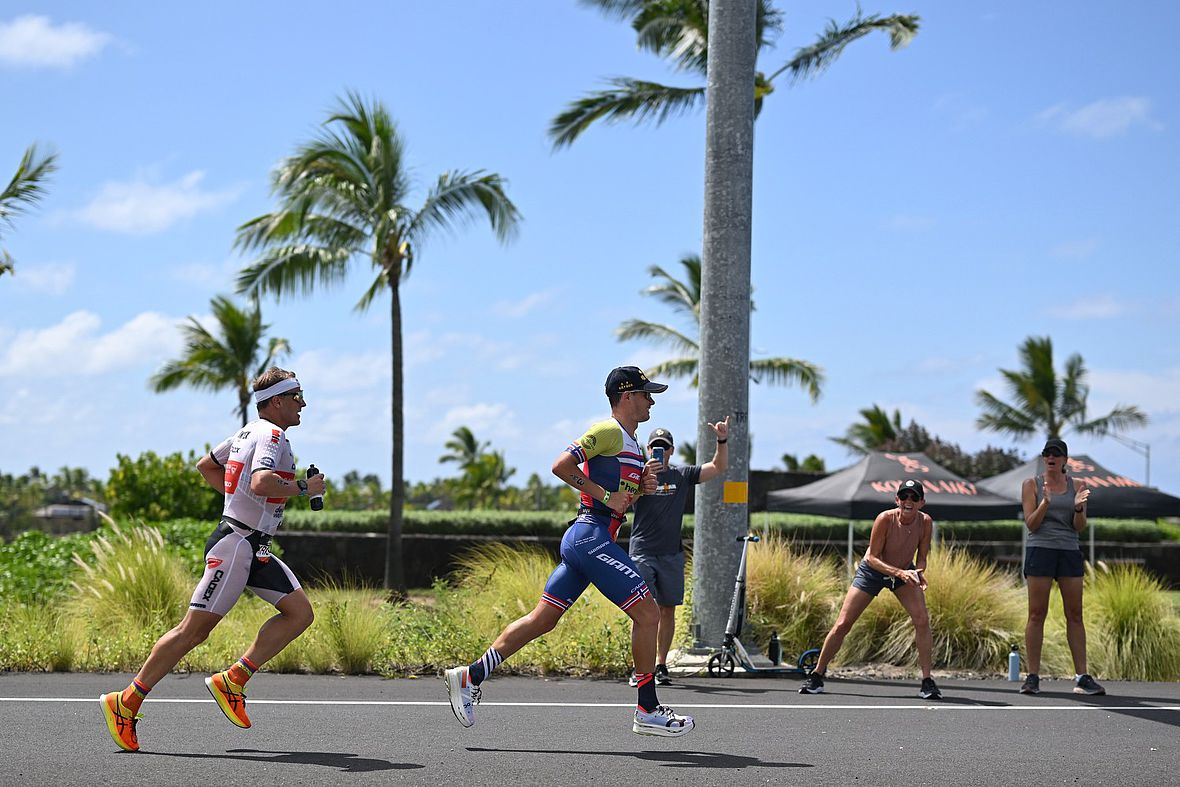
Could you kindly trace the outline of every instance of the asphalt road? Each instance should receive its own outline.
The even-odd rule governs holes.
[[[103,692],[124,688],[130,675],[0,674],[0,706],[5,722],[0,742],[0,785],[357,785],[374,784],[457,785],[760,784],[873,785],[1085,784],[1150,786],[1180,784],[1180,683],[1106,683],[1106,697],[1079,697],[1066,681],[1046,681],[1039,697],[1019,696],[1015,684],[996,680],[940,681],[946,699],[936,704],[916,698],[917,682],[829,679],[826,695],[800,696],[795,678],[683,678],[660,692],[661,701],[697,718],[698,728],[679,740],[638,736],[629,729],[635,691],[618,682],[496,676],[486,683],[475,726],[464,730],[453,717],[440,680],[276,675],[263,673],[250,682],[251,729],[241,730],[228,723],[207,694],[202,675],[168,677],[152,693],[139,726],[141,753],[122,753],[109,739],[96,698]]]

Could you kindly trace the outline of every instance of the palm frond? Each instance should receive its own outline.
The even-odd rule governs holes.
[[[751,360],[750,365],[750,377],[756,384],[765,380],[768,384],[785,385],[797,385],[805,389],[813,403],[818,401],[825,378],[822,369],[810,362],[799,359],[779,357],[774,358]]]
[[[695,357],[687,357],[664,361],[650,366],[645,371],[651,379],[661,378],[682,379],[691,376],[690,387],[695,388],[699,386],[699,360]]]
[[[863,455],[868,453],[868,449],[853,439],[846,437],[829,437],[828,439],[833,442],[846,448],[851,453],[855,455]]]
[[[676,311],[686,313],[699,323],[701,292],[701,261],[699,255],[689,254],[681,258],[680,262],[686,273],[686,281],[679,280],[659,266],[652,266],[647,270],[652,277],[663,281],[643,289],[641,294],[655,297]]]
[[[327,286],[338,284],[347,277],[347,264],[353,253],[351,249],[326,248],[301,243],[292,245],[268,248],[260,260],[242,269],[237,280],[237,292],[244,294],[273,294],[278,300],[285,293],[292,290],[305,294],[313,292],[317,284]]]
[[[389,289],[391,280],[386,270],[382,269],[378,274],[359,300],[354,306],[354,311],[361,312],[367,311],[377,297],[383,294]]]
[[[551,122],[549,135],[555,149],[569,146],[594,123],[600,120],[612,124],[627,120],[636,122],[653,121],[658,125],[669,118],[694,108],[704,99],[704,87],[689,88],[671,87],[652,82],[619,77],[608,81],[614,88],[589,94],[574,102]]]
[[[1117,405],[1111,412],[1102,417],[1076,424],[1073,429],[1080,433],[1103,437],[1112,432],[1123,432],[1131,428],[1146,426],[1148,422],[1148,416],[1135,406]]]
[[[647,4],[632,18],[632,28],[636,31],[638,47],[673,61],[677,69],[696,73],[704,77],[707,70],[708,32],[708,0],[658,0]]]
[[[46,179],[57,170],[57,154],[52,152],[40,154],[36,145],[31,145],[25,151],[15,173],[0,195],[0,222],[11,224],[13,218],[23,213],[36,204],[44,197]]]
[[[406,239],[420,244],[422,236],[433,230],[453,231],[459,225],[473,222],[481,212],[486,216],[498,240],[505,243],[516,234],[521,217],[518,210],[505,193],[506,182],[496,173],[474,172],[448,172],[440,176],[421,207],[409,222],[405,234]]]
[[[1037,433],[1037,421],[1028,413],[1001,401],[985,390],[977,390],[976,395],[976,402],[985,412],[976,419],[976,427],[982,430],[1008,434],[1018,438],[1027,438]]]
[[[785,72],[790,72],[793,83],[816,76],[832,64],[850,43],[877,30],[889,32],[891,49],[895,50],[905,47],[916,35],[919,29],[920,17],[913,15],[895,15],[883,18],[878,15],[863,16],[859,9],[854,17],[842,26],[832,19],[813,45],[798,49],[793,58],[769,76],[767,81],[772,81]]]
[[[649,340],[666,345],[675,351],[688,354],[699,354],[699,344],[691,338],[670,326],[636,319],[629,319],[620,324],[615,333],[619,341],[640,340]]]

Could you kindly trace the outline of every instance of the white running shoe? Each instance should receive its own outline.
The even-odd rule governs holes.
[[[671,737],[681,736],[691,731],[695,725],[692,717],[679,715],[671,708],[661,704],[651,714],[637,708],[634,717],[633,732],[637,734]]]
[[[475,722],[474,705],[478,704],[481,698],[481,688],[471,685],[468,673],[469,667],[457,667],[446,670],[444,679],[448,689],[450,704],[455,716],[464,727],[471,727]]]

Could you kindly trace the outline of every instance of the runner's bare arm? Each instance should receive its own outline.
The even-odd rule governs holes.
[[[579,492],[587,494],[595,500],[602,501],[607,495],[607,490],[584,475],[578,465],[577,459],[570,452],[564,451],[553,462],[552,471],[555,476]],[[622,494],[615,492],[604,503],[613,510],[620,513],[625,511],[633,499],[630,494]]]
[[[287,480],[274,471],[270,470],[260,470],[251,475],[249,483],[251,492],[259,496],[279,498],[284,497],[288,498],[297,496],[301,493],[295,480]],[[323,474],[319,474],[307,479],[308,494],[312,496],[323,494],[326,485]]]
[[[224,467],[216,462],[210,454],[206,453],[197,463],[196,468],[208,485],[220,493],[224,493],[225,489],[224,476]]]

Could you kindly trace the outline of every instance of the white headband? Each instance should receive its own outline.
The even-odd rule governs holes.
[[[254,392],[255,403],[260,403],[277,395],[300,388],[300,384],[295,377],[284,379],[273,385],[267,388],[260,390]]]

